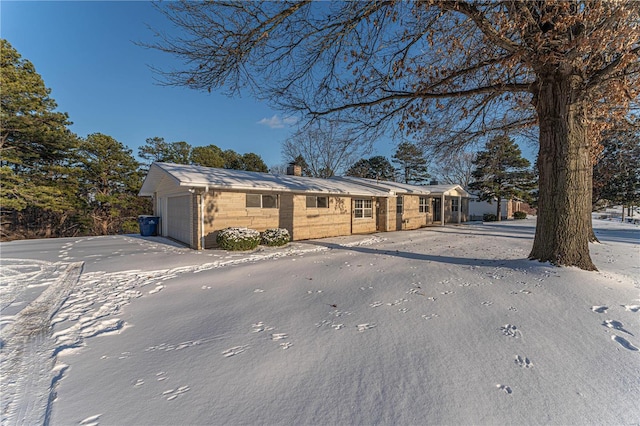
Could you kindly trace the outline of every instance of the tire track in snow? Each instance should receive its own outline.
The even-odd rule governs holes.
[[[52,355],[54,344],[51,334],[51,321],[62,306],[78,281],[82,271],[83,262],[70,263],[60,278],[49,286],[42,294],[19,313],[12,324],[8,325],[3,331],[2,342],[2,358],[0,362],[0,390],[2,401],[0,421],[1,425],[16,424],[47,424],[48,405],[53,398],[50,394],[56,381],[56,374],[53,368],[55,359]]]

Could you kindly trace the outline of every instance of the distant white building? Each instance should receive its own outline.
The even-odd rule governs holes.
[[[480,201],[477,193],[471,192],[470,190],[469,209],[469,220],[472,221],[482,220],[485,214],[491,214],[495,215],[497,211],[497,197],[490,201]],[[531,215],[531,207],[526,203],[516,199],[503,199],[501,202],[501,220],[513,219],[513,213],[517,211],[523,211]]]

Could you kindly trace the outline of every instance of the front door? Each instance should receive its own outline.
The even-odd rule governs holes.
[[[443,201],[439,198],[433,198],[433,221],[436,222],[440,222],[441,220],[441,208],[442,206],[441,201]]]

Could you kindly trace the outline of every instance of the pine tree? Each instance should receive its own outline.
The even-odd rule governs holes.
[[[84,201],[91,220],[91,230],[93,235],[103,235],[127,232],[134,232],[137,228],[137,216],[147,212],[149,208],[148,201],[137,196],[142,184],[143,176],[138,163],[134,158],[131,151],[112,137],[95,132],[82,141],[79,151],[79,168],[81,172],[80,198]]]
[[[628,206],[640,203],[640,128],[639,123],[627,123],[627,127],[606,132],[603,141],[603,149],[593,170],[593,204],[603,200]]]
[[[501,204],[503,200],[517,197],[529,201],[530,193],[535,187],[533,173],[529,170],[530,164],[528,160],[522,157],[520,149],[513,140],[505,135],[496,137],[487,142],[484,151],[480,151],[473,163],[476,167],[472,174],[474,181],[470,183],[469,188],[478,192],[478,198],[482,201],[490,201],[497,200],[496,212],[497,220],[501,219]]]
[[[70,227],[69,220],[76,206],[72,191],[73,179],[69,163],[78,138],[66,128],[71,124],[66,113],[56,112],[57,104],[50,96],[51,90],[47,88],[31,62],[25,59],[5,39],[0,39],[1,62],[0,75],[0,178],[2,182],[0,189],[0,204],[2,208],[3,224],[9,224],[9,229],[4,229],[4,233],[32,236],[57,236]],[[59,186],[59,179],[65,179],[65,187]]]
[[[414,144],[407,142],[403,142],[398,146],[396,151],[392,158],[392,162],[399,164],[398,172],[402,181],[405,183],[420,183],[426,181],[430,176],[427,172],[427,161],[424,155],[424,150]]]
[[[396,172],[394,168],[385,156],[375,156],[368,159],[360,159],[349,168],[346,173],[347,176],[359,177],[373,179],[388,181],[394,181]]]
[[[190,163],[196,165],[208,167],[220,168],[224,168],[224,162],[223,151],[218,146],[211,144],[212,145],[194,147],[191,151],[190,158]]]

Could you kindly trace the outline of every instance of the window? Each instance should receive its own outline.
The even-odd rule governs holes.
[[[329,208],[328,197],[312,196],[311,196],[307,196],[306,199],[306,207],[309,208]]]
[[[427,213],[429,212],[429,208],[428,199],[427,197],[420,197],[419,202],[419,212],[422,213]]]
[[[246,207],[249,208],[260,208],[261,206],[261,195],[259,194],[246,194]]]
[[[246,194],[246,208],[278,208],[278,195],[256,194]]]
[[[459,200],[456,198],[452,198],[451,201],[451,211],[454,212],[458,212],[459,210]]]
[[[354,214],[355,218],[373,218],[372,209],[372,200],[355,199],[354,202]]]
[[[402,214],[403,212],[403,198],[402,196],[398,196],[397,198],[396,211],[397,214]]]

